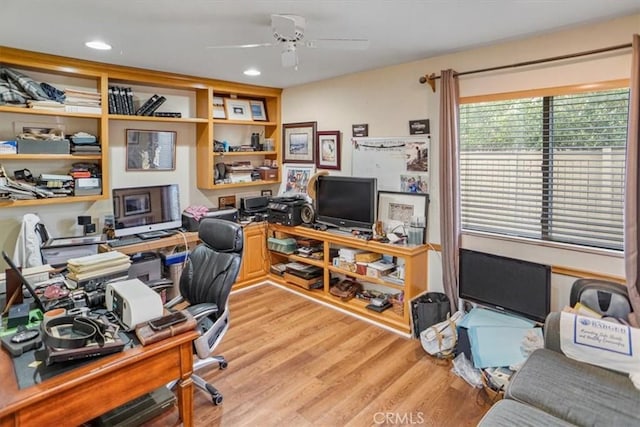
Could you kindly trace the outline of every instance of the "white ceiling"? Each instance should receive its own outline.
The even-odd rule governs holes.
[[[261,0],[1,0],[0,45],[110,63],[283,88],[355,72],[408,62],[480,46],[640,12],[640,0],[314,0],[281,1]],[[206,46],[272,42],[270,14],[299,14],[307,19],[305,39],[328,38],[365,38],[371,40],[367,51],[347,51],[327,49],[299,49],[299,70],[281,68],[279,47],[267,47],[248,49],[206,49]],[[85,42],[98,37],[114,46],[111,51],[95,51],[84,47]],[[248,67],[255,67],[263,71],[260,77],[246,77],[241,72]]]

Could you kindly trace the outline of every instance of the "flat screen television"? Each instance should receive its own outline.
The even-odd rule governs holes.
[[[525,317],[543,323],[550,310],[550,292],[551,270],[549,266],[461,248],[459,262],[459,297],[492,308],[521,315]]]
[[[331,226],[338,227],[344,231],[361,230],[371,230],[376,220],[376,205],[377,183],[376,178],[351,177],[347,176],[320,176],[317,181],[316,202],[316,218],[318,222]]]
[[[139,187],[117,188],[112,190],[112,194],[115,230],[115,236],[119,237],[136,234],[140,234],[153,237],[153,233],[181,227],[181,212],[178,185],[174,184],[164,185]]]

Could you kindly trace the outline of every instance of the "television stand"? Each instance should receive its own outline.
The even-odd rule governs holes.
[[[269,281],[329,306],[351,313],[406,334],[411,332],[410,300],[427,291],[428,269],[428,255],[429,247],[425,245],[397,245],[387,244],[363,238],[367,234],[355,235],[335,228],[328,228],[326,232],[302,226],[287,226],[269,223],[268,236],[280,239],[293,238],[302,243],[305,239],[311,241],[310,245],[322,247],[321,257],[306,257],[299,254],[285,254],[269,249],[267,258],[271,266],[293,262],[322,268],[322,286],[318,289],[310,289],[304,284],[297,283],[289,277],[279,274],[276,268],[269,273]],[[365,299],[353,298],[346,301],[330,293],[335,280],[349,279],[360,283],[364,289],[374,290],[398,297],[392,301],[392,309],[379,313],[365,307],[371,302]],[[403,266],[400,270],[403,274],[385,274],[374,266],[361,264],[366,263],[375,264],[377,259],[384,256],[395,259],[396,267]],[[340,258],[340,249],[346,254],[360,255],[359,261]],[[355,230],[365,234],[367,230]]]

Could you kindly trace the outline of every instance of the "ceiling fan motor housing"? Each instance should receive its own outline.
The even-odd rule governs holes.
[[[295,15],[272,15],[272,26],[274,38],[279,42],[298,42],[304,38],[304,31],[306,24],[305,18]]]

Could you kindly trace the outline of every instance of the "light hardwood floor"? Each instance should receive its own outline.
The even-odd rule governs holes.
[[[450,363],[432,358],[423,351],[418,340],[406,338],[316,303],[274,286],[265,285],[230,296],[230,329],[218,349],[230,362],[227,370],[218,370],[216,366],[198,373],[219,389],[224,396],[223,404],[217,407],[212,405],[207,393],[195,390],[194,418],[196,426],[360,426],[383,425],[474,426],[491,405],[482,392],[472,388],[450,371]],[[151,421],[148,426],[176,425],[177,410]]]

